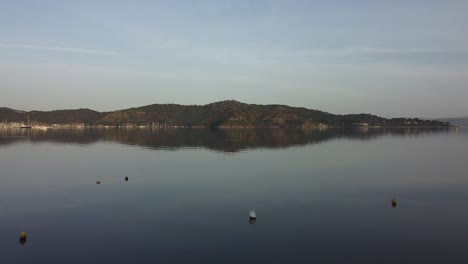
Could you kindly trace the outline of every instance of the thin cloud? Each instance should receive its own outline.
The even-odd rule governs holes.
[[[97,50],[91,49],[75,48],[71,47],[51,46],[32,45],[22,44],[8,44],[0,43],[0,47],[5,48],[15,48],[19,49],[38,50],[52,51],[63,52],[67,52],[78,53],[89,54],[110,55],[115,55],[118,53],[111,51]]]
[[[364,46],[360,47],[355,47],[341,48],[333,49],[335,48],[325,49],[308,49],[298,50],[291,52],[286,52],[286,54],[293,55],[301,56],[310,55],[387,55],[410,54],[436,54],[459,53],[464,53],[468,52],[468,50],[464,49],[442,49],[420,48],[398,49],[400,48],[387,48],[375,47]]]

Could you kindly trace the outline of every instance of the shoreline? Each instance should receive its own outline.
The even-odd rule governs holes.
[[[53,125],[55,126],[40,125],[36,126],[32,124],[30,128],[25,128],[17,125],[11,126],[1,126],[0,124],[0,129],[10,129],[33,130],[76,129],[182,129],[250,129],[293,129],[297,130],[320,129],[350,128],[363,129],[375,129],[398,128],[412,129],[437,128],[463,128],[463,126],[449,125],[451,126],[361,126],[353,125],[331,126],[318,126],[296,127],[265,126],[218,126],[214,127],[208,126],[143,126],[120,126],[98,125]]]

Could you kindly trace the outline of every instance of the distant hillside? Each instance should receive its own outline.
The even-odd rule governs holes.
[[[29,112],[14,110],[7,108],[0,108],[0,122],[5,122],[6,119],[9,122],[18,122],[25,123],[29,119],[31,123],[59,124],[72,124],[83,123],[88,125],[92,125],[102,118],[106,114],[88,109],[65,110],[45,111],[31,111]]]
[[[468,117],[462,117],[458,118],[451,118],[437,119],[438,121],[447,122],[448,122],[454,125],[463,126],[468,126]]]
[[[25,122],[29,116],[30,122],[53,124],[61,124],[84,123],[90,125],[108,125],[112,126],[129,125],[139,126],[144,125],[193,126],[220,127],[271,127],[294,128],[303,128],[317,126],[349,126],[353,125],[366,126],[447,126],[450,124],[438,121],[402,118],[388,119],[369,114],[336,115],[322,111],[283,105],[265,105],[247,104],[236,101],[231,100],[202,105],[157,104],[121,110],[112,112],[102,113],[87,109],[69,110],[63,110],[44,112],[39,111],[23,112],[0,107],[0,123],[6,119],[11,122]]]
[[[93,124],[98,120],[102,118],[106,113],[102,113],[88,109],[79,109],[77,110],[58,110],[46,112],[38,111],[33,111],[28,113],[30,120],[37,120],[41,122],[47,123],[68,124],[78,123]]]
[[[22,116],[25,112],[4,107],[0,107],[0,122],[4,122],[5,120],[9,121],[13,121],[20,120]]]
[[[317,110],[281,105],[265,105],[247,104],[231,100],[199,106],[195,105],[158,104],[117,111],[109,113],[96,123],[103,125],[119,125],[130,123],[137,125],[141,125],[150,124],[156,122],[182,126],[207,126],[211,127],[236,126],[277,127],[296,128],[322,125],[337,126],[356,125],[379,126],[448,126],[449,124],[437,121],[401,118],[388,119],[368,114],[337,115]]]

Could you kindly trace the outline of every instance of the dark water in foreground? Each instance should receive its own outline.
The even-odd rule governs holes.
[[[468,263],[468,130],[377,130],[348,130],[338,129],[303,131],[299,130],[226,130],[180,129],[171,131],[129,130],[64,130],[40,131],[0,130],[0,263]],[[258,219],[255,224],[249,223],[248,213],[251,208],[256,210]],[[24,230],[28,233],[27,244],[19,245],[19,233]],[[393,208],[390,201],[396,196],[397,206]]]

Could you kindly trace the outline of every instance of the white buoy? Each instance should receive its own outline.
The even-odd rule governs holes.
[[[256,219],[256,212],[252,210],[249,212],[250,219]]]

